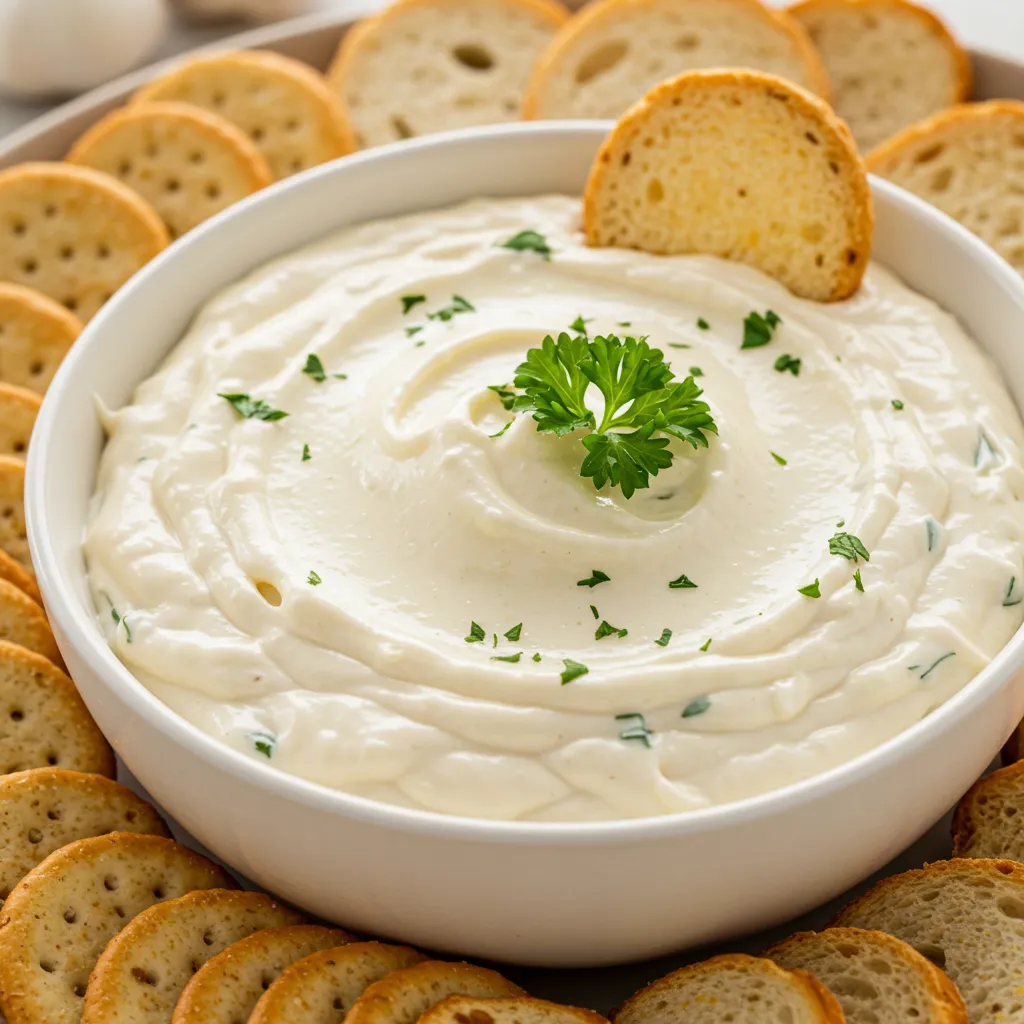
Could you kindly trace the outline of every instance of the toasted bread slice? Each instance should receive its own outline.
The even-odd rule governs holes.
[[[802,969],[814,975],[838,998],[848,1024],[903,1024],[911,1020],[921,1024],[968,1024],[966,1008],[957,988],[940,969],[904,942],[883,932],[851,928],[832,928],[819,932],[799,933],[770,948],[764,955],[786,969]]]
[[[759,73],[739,71],[689,72],[654,89],[617,124],[602,146],[592,168],[584,196],[584,227],[589,245],[629,247],[659,254],[706,253],[749,264],[775,277],[797,295],[819,301],[834,301],[851,295],[859,285],[869,259],[874,217],[866,172],[847,129],[821,100],[781,79]]]
[[[549,44],[533,71],[524,104],[524,118],[617,118],[660,82],[689,70],[729,67],[755,69],[782,77],[827,98],[829,93],[828,78],[818,53],[800,24],[783,12],[772,11],[760,0],[595,0],[567,23]]]
[[[831,80],[833,104],[865,152],[914,122],[967,99],[972,85],[969,57],[937,16],[910,0],[805,0],[789,8],[790,14],[803,25],[820,52]]]
[[[417,1024],[607,1024],[607,1019],[594,1011],[550,1002],[530,997],[513,997],[485,998],[462,995],[453,995],[445,998],[421,1015]]]
[[[1024,861],[1024,762],[1019,761],[981,778],[962,798],[955,809],[952,826],[953,856],[967,858],[1001,858],[1014,861]]]
[[[866,158],[868,169],[928,201],[978,235],[1019,271],[1024,273],[1024,165],[1019,158],[1024,149],[1024,103],[1007,100],[957,106],[909,128],[872,151]]]
[[[424,961],[417,964],[393,971],[368,987],[352,1006],[345,1018],[345,1024],[414,1024],[422,1014],[447,996],[461,994],[482,997],[523,996],[527,993],[494,971],[468,964],[436,961]]]
[[[959,988],[972,1024],[995,1024],[1019,1018],[1024,1010],[1024,932],[1019,925],[1024,915],[1024,865],[995,859],[952,859],[887,878],[845,908],[834,921],[837,926],[876,929],[898,937],[943,969]]]
[[[554,0],[398,0],[376,16],[364,20],[344,37],[329,73],[356,134],[359,146],[364,148],[449,129],[518,120],[527,83],[536,60],[553,35],[569,16],[568,10]]]
[[[767,1021],[785,1021],[789,1024],[843,1024],[843,1014],[835,997],[814,977],[801,970],[786,970],[769,960],[740,954],[722,955],[675,971],[637,992],[611,1015],[615,1024],[719,1024],[724,1021],[740,1024],[763,1024]]]

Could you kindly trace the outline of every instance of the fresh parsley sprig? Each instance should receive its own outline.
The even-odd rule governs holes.
[[[690,376],[678,382],[660,350],[650,346],[645,338],[602,336],[593,338],[561,332],[556,340],[550,335],[544,338],[541,347],[528,350],[526,358],[517,368],[513,382],[518,395],[506,385],[491,386],[507,409],[532,409],[539,431],[550,431],[561,437],[580,429],[590,431],[580,440],[587,451],[579,475],[592,478],[596,489],[608,484],[619,486],[627,499],[638,489],[649,487],[649,478],[672,464],[673,454],[667,450],[672,436],[689,443],[693,448],[708,447],[707,432],[718,433],[708,405],[699,399],[703,392]],[[587,391],[594,384],[604,397],[604,410],[600,422],[587,403]]]

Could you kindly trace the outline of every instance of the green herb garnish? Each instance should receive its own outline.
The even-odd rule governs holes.
[[[248,419],[256,419],[266,421],[274,421],[286,418],[289,414],[283,411],[274,409],[261,400],[252,399],[248,394],[240,393],[218,393],[218,396],[229,402],[240,417]]]
[[[496,432],[488,436],[492,439],[498,438],[504,435],[509,429],[515,421],[514,417],[507,421],[503,427],[502,427]]]
[[[532,660],[535,662],[539,662],[542,660],[541,655],[537,652],[533,654]]]
[[[276,737],[268,733],[252,733],[249,737],[256,751],[269,759],[272,755],[277,742]]]
[[[602,620],[595,632],[594,637],[596,641],[606,637],[612,636],[625,637],[628,633],[628,629],[615,627],[606,620]]]
[[[622,327],[631,327],[632,325],[631,321],[621,321],[617,323],[617,326]]]
[[[925,520],[927,548],[929,552],[933,551],[939,538],[939,524],[930,516]]]
[[[602,582],[610,581],[611,578],[601,570],[593,569],[590,578],[577,581],[577,586],[586,586],[592,589]]]
[[[302,372],[310,377],[317,382],[321,382],[325,381],[327,376],[320,358],[315,353],[309,353]]]
[[[408,337],[412,337],[418,333],[424,330],[424,325],[414,325],[405,327],[405,332]]]
[[[593,618],[596,620],[600,618],[600,615],[595,605],[591,604],[590,609],[593,615]]]
[[[701,330],[705,330],[705,331],[710,329],[710,324],[703,317],[699,317],[696,322],[696,326]]]
[[[573,322],[569,324],[569,328],[585,338],[588,334],[586,324],[590,322],[593,318],[585,318],[580,314]]]
[[[841,556],[856,563],[859,557],[866,562],[870,561],[870,555],[860,539],[850,533],[839,532],[828,540],[830,554]]]
[[[692,349],[693,345],[685,343],[669,342],[667,347],[678,349]]]
[[[708,640],[699,648],[703,652],[707,652],[712,642],[712,638],[708,638]]]
[[[638,740],[644,743],[646,747],[651,747],[650,737],[655,733],[646,726],[644,715],[640,713],[623,713],[615,716],[615,721],[632,721],[636,723],[622,730],[619,734],[619,738],[625,740]]]
[[[307,581],[310,585],[315,586],[321,584],[322,580],[320,576],[314,571],[310,571],[308,576]]]
[[[613,335],[593,339],[561,333],[557,341],[547,335],[540,348],[531,349],[516,371],[514,385],[525,392],[516,399],[516,408],[532,408],[538,431],[550,431],[560,437],[582,428],[590,431],[580,439],[587,451],[579,475],[592,478],[595,487],[619,486],[626,498],[649,485],[650,476],[671,465],[674,455],[667,450],[671,436],[697,447],[709,447],[705,431],[718,433],[708,406],[699,399],[702,392],[691,377],[677,382],[661,351],[650,347],[645,340],[627,337],[624,341]],[[593,383],[604,396],[604,410],[600,423],[586,402],[586,392]]]
[[[697,584],[693,583],[685,574],[681,574],[678,578],[669,582],[668,585],[669,589],[697,589]]]
[[[660,637],[654,641],[658,646],[667,647],[672,637],[672,630],[668,628],[663,629]]]
[[[798,593],[811,598],[821,598],[819,583],[819,579],[817,577],[814,582],[798,589]]]
[[[781,319],[773,311],[769,310],[762,316],[754,310],[744,319],[744,330],[741,348],[745,349],[761,347],[767,345],[772,339],[776,327],[781,323]]]
[[[552,252],[547,243],[545,236],[534,230],[527,229],[520,232],[501,244],[499,247],[516,251],[533,251],[542,256],[545,260],[549,260]]]
[[[893,399],[891,402],[893,409],[899,411],[903,410],[905,406],[903,401],[898,399]]]
[[[691,366],[689,369],[690,376],[695,378],[703,376],[704,374],[703,370],[698,366]]]
[[[472,620],[470,632],[464,639],[468,643],[484,642],[486,634],[482,626]]]
[[[475,307],[467,300],[461,296],[453,294],[451,303],[447,306],[427,315],[429,319],[444,322],[448,322],[456,315],[463,313],[472,312],[476,311]]]
[[[509,385],[490,385],[487,389],[495,392],[501,402],[504,409],[509,410],[513,409],[519,396]]]
[[[512,627],[502,635],[511,642],[518,642],[520,638],[523,626],[523,623],[519,623]]]
[[[587,674],[589,670],[587,666],[571,659],[563,659],[564,669],[560,674],[561,682],[562,686],[568,684],[580,677]]]
[[[861,570],[859,569],[854,572],[853,578],[855,583],[856,589],[861,592],[864,592],[864,588],[861,577]]]
[[[710,698],[706,695],[702,695],[689,702],[681,713],[681,718],[687,718],[696,716],[705,712],[710,708],[711,704]]]
[[[311,451],[308,443],[304,444],[302,452],[301,461],[309,461],[311,458]]]
[[[946,660],[955,656],[954,650],[946,653],[934,661],[925,671],[921,673],[920,678],[923,681],[932,673],[937,666]],[[921,666],[911,666],[911,670],[915,670]]]
[[[126,635],[126,640],[128,643],[132,643],[132,635],[126,618],[123,618],[114,607],[111,607],[111,616],[116,625],[123,625]]]
[[[427,296],[423,294],[417,294],[415,295],[406,295],[401,297],[402,311],[403,315],[408,314],[408,312],[418,304],[427,302]]]
[[[1002,603],[1003,607],[1010,607],[1018,605],[1024,599],[1024,595],[1019,595],[1015,596],[1016,577],[1012,576],[1005,593]]]
[[[770,451],[770,454],[775,461],[780,465],[785,467],[788,463],[788,460],[773,451]]]
[[[491,660],[510,663],[519,663],[523,652],[516,652],[515,654],[502,656],[492,656]]]
[[[801,359],[797,357],[793,357],[785,353],[777,359],[774,364],[774,369],[779,372],[791,372],[794,376],[798,376],[801,368]]]

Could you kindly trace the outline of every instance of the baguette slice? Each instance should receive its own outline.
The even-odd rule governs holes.
[[[482,997],[521,996],[527,993],[494,971],[468,964],[436,961],[424,961],[415,965],[392,971],[368,987],[352,1006],[345,1018],[345,1024],[414,1024],[423,1013],[447,996],[461,994]]]
[[[1018,762],[994,772],[978,781],[962,798],[956,808],[952,824],[953,856],[967,858],[1001,858],[1014,861],[1024,861],[1024,762]]]
[[[377,15],[364,20],[344,37],[328,75],[339,95],[362,148],[444,130],[520,119],[523,96],[535,61],[559,27],[569,18],[568,10],[555,0],[398,0]]]
[[[972,1024],[994,1024],[1021,1020],[1024,1015],[1024,928],[1024,865],[993,859],[953,859],[887,878],[845,908],[834,922],[838,926],[881,930],[902,939],[946,972],[961,992]]]
[[[910,127],[871,152],[867,157],[868,170],[918,195],[955,219],[984,240],[1020,272],[1024,271],[1024,102],[998,101],[957,106]]]
[[[772,947],[764,955],[784,968],[805,970],[817,977],[838,999],[848,1024],[903,1024],[911,1020],[921,1024],[968,1024],[966,1008],[957,988],[941,970],[907,944],[885,933],[854,928],[831,928],[820,932],[799,933]]]
[[[726,1020],[735,1024],[764,1024],[777,1021],[791,1024],[844,1024],[843,1013],[835,997],[814,977],[801,970],[787,970],[766,959],[739,954],[719,956],[672,972],[636,993],[611,1015],[615,1024],[720,1024]]]
[[[420,1016],[417,1024],[608,1024],[606,1018],[591,1010],[562,1005],[530,997],[483,998],[463,995],[452,995],[444,999]]]
[[[860,284],[870,255],[874,218],[866,172],[847,129],[821,100],[779,78],[754,72],[722,70],[687,73],[655,88],[618,123],[599,150],[584,193],[584,228],[589,245],[629,247],[657,254],[705,253],[752,265],[774,277],[800,297],[830,302],[850,296]]]
[[[596,0],[571,19],[551,41],[535,67],[524,104],[525,118],[618,118],[658,82],[689,70],[728,67],[756,69],[785,78],[827,98],[829,94],[828,76],[818,54],[802,26],[784,12],[771,11],[761,0]]]
[[[937,16],[910,0],[805,0],[789,8],[790,14],[803,25],[820,52],[831,80],[834,105],[865,152],[914,122],[969,98],[971,83],[969,57]]]

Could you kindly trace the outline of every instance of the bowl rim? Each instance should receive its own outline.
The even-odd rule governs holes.
[[[522,135],[591,135],[596,146],[612,124],[607,121],[545,121],[467,128],[381,146],[315,167],[278,183],[222,211],[174,243],[130,279],[88,324],[51,383],[37,420],[27,461],[24,499],[28,539],[38,582],[57,632],[119,703],[210,767],[261,790],[309,808],[400,832],[449,839],[537,845],[625,845],[672,836],[683,836],[747,824],[831,796],[911,755],[954,726],[962,708],[994,694],[1024,662],[1024,625],[970,682],[919,721],[870,750],[813,776],[743,799],[700,809],[657,816],[596,821],[510,821],[452,815],[377,801],[296,776],[257,761],[206,733],[173,711],[139,681],[113,652],[96,626],[96,615],[82,607],[68,580],[75,572],[64,567],[45,528],[48,503],[45,480],[62,394],[75,388],[78,367],[95,347],[112,312],[131,294],[160,280],[165,264],[206,236],[289,192],[297,192],[326,177],[343,176],[353,169],[393,158],[397,153],[410,157],[423,150]],[[1001,289],[1016,295],[1018,305],[1024,310],[1024,280],[993,250],[957,222],[903,189],[871,176],[872,194],[924,221],[940,245],[963,247]]]

